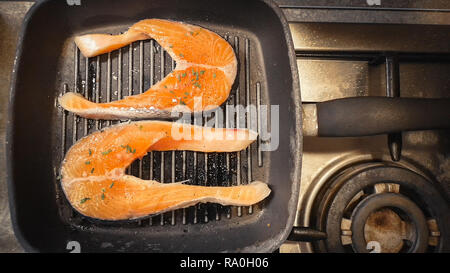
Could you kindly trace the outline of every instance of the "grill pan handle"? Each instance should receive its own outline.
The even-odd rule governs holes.
[[[303,133],[307,136],[334,137],[347,137],[366,136],[393,133],[405,131],[423,130],[446,129],[450,128],[450,99],[397,98],[381,97],[354,97],[327,101],[314,104],[303,104],[304,118]]]

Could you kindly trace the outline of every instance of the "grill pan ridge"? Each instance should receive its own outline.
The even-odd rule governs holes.
[[[70,85],[78,93],[95,102],[105,102],[144,92],[153,84],[165,77],[175,67],[175,63],[165,51],[153,40],[133,42],[131,45],[114,52],[91,58],[83,57],[74,43],[73,48],[73,60],[74,76],[62,85],[62,95],[70,90]],[[127,169],[127,173],[144,179],[153,179],[159,182],[168,183],[189,180],[188,184],[211,186],[228,186],[246,184],[254,180],[265,181],[262,154],[258,139],[243,151],[231,153],[207,153],[183,151],[153,152],[135,162]],[[244,208],[211,204],[200,204],[193,207],[166,213],[146,219],[131,220],[127,223],[136,226],[170,225],[208,222],[212,220],[218,221],[225,217],[245,217],[260,210],[259,205]],[[249,38],[223,37],[232,44],[240,65],[239,74],[228,99],[220,108],[223,113],[231,113],[232,108],[227,111],[227,106],[235,106],[240,104],[244,106],[261,104],[261,82],[256,78],[254,86],[250,86],[250,61],[251,43]],[[94,120],[82,118],[59,107],[61,123],[61,157],[55,162],[55,166],[61,163],[67,150],[79,139],[94,132],[123,121]],[[209,117],[196,116],[191,118],[191,124],[207,126],[209,122],[214,122],[214,126],[221,128],[250,128],[250,115],[240,112],[219,124],[219,116],[212,112]],[[115,222],[97,221],[84,217],[74,210],[65,198],[59,198],[61,213],[67,222],[88,225],[93,222],[97,225],[113,226]],[[63,197],[64,193],[59,185],[58,196]],[[255,118],[260,118],[259,112]]]
[[[292,43],[286,21],[278,8],[271,1],[192,1],[188,4],[181,1],[130,1],[83,1],[83,6],[69,7],[62,1],[39,1],[28,13],[22,28],[12,81],[7,141],[9,199],[14,230],[22,246],[28,251],[58,252],[65,251],[68,241],[80,242],[82,252],[272,252],[285,240],[293,224],[297,202],[301,154],[300,94]],[[215,126],[233,128],[247,128],[252,119],[258,120],[255,130],[260,131],[261,105],[279,105],[279,149],[269,152],[261,151],[261,138],[244,151],[232,153],[206,153],[184,151],[152,152],[128,167],[127,173],[146,179],[152,179],[165,183],[187,180],[192,184],[210,186],[226,186],[246,184],[254,180],[266,181],[272,190],[271,196],[259,204],[248,207],[234,207],[215,204],[201,204],[155,216],[126,221],[101,221],[82,216],[73,209],[65,197],[60,184],[59,169],[66,152],[77,140],[95,131],[123,121],[88,120],[63,110],[57,103],[57,97],[66,92],[80,93],[91,101],[105,102],[144,92],[172,70],[175,64],[167,53],[153,40],[139,41],[110,53],[86,59],[72,42],[74,36],[86,33],[120,33],[139,20],[151,17],[181,21],[199,25],[218,33],[232,45],[238,59],[238,73],[227,102],[221,107],[251,104],[257,106],[256,117],[240,113],[241,121],[235,115],[232,119],[235,124],[224,122]],[[197,125],[207,125],[217,117],[212,113],[209,119],[194,119]],[[55,25],[55,31],[38,36],[41,27]],[[245,12],[248,8],[255,12],[255,18],[249,19]]]

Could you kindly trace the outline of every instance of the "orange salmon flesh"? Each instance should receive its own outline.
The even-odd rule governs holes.
[[[72,206],[81,214],[94,218],[105,220],[120,220],[133,219],[193,205],[200,202],[212,202],[227,205],[247,206],[255,204],[266,198],[271,193],[268,185],[262,182],[256,181],[246,185],[223,187],[197,186],[180,183],[160,183],[156,181],[144,180],[125,174],[125,170],[133,161],[146,155],[148,151],[185,150],[203,152],[231,152],[243,150],[256,140],[258,134],[248,129],[222,129],[160,121],[139,121],[141,122],[124,123],[106,128],[102,131],[95,132],[79,140],[69,149],[62,163],[61,172],[62,177],[61,181],[64,192]]]
[[[210,110],[216,108],[225,102],[228,97],[237,72],[237,60],[233,49],[228,42],[215,33],[201,27],[178,22],[156,19],[147,19],[139,22],[130,27],[128,31],[120,35],[97,34],[89,34],[75,37],[75,42],[84,56],[91,57],[110,52],[138,40],[155,39],[176,63],[175,69],[163,79],[142,94],[126,97],[120,100],[104,103],[91,102],[78,94],[70,92],[59,98],[59,103],[64,109],[86,118],[97,119],[123,119],[134,118],[139,119],[160,117],[172,111],[183,112],[196,112]]]

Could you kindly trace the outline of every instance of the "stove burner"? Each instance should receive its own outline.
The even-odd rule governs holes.
[[[424,215],[418,206],[408,198],[398,193],[382,193],[380,194],[373,194],[361,201],[354,210],[351,218],[352,246],[355,252],[370,252],[367,246],[368,242],[376,242],[380,246],[378,251],[389,252],[400,252],[404,247],[404,239],[411,245],[406,252],[425,252],[428,246],[428,229],[426,219]],[[398,215],[402,214],[406,216],[405,220]],[[393,210],[401,210],[398,214]]]
[[[404,246],[404,240],[410,236],[407,232],[407,225],[398,214],[389,208],[384,208],[374,212],[371,212],[364,224],[364,239],[368,242],[378,242],[381,252],[381,244],[383,247],[384,252],[394,253],[399,252]],[[352,231],[354,237],[358,232]],[[357,242],[357,238],[353,238],[353,242]],[[354,219],[352,223],[356,223]]]
[[[450,217],[448,213],[448,202],[441,194],[437,185],[417,173],[391,163],[366,163],[353,166],[342,171],[338,174],[325,186],[319,194],[314,205],[311,222],[316,229],[327,231],[327,240],[314,242],[313,246],[316,252],[433,252],[450,251],[450,237],[446,234],[450,229]]]

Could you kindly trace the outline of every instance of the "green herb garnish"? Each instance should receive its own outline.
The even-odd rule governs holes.
[[[102,152],[103,155],[107,155],[113,151],[110,149],[104,152]]]
[[[136,151],[136,149],[131,149],[133,148],[128,145],[128,144],[125,146],[121,145],[121,147],[126,148],[126,152],[129,153],[133,153],[133,155]]]
[[[110,188],[112,188],[114,186],[114,182],[113,181],[109,187]]]
[[[184,93],[187,97],[189,94],[188,92],[184,92]]]
[[[106,194],[102,193],[101,198],[103,201],[105,199],[105,195]]]
[[[206,72],[203,70],[202,70],[200,71],[200,75],[202,75]]]
[[[91,171],[91,175],[93,173],[95,168],[92,168]]]
[[[186,73],[182,73],[182,75],[181,75],[183,78],[186,77]]]
[[[89,156],[93,155],[92,154],[92,150],[90,148],[89,150]]]
[[[92,198],[84,198],[80,200],[80,204],[82,204],[91,199]]]
[[[88,165],[92,162],[89,161],[86,161],[85,164]]]
[[[193,85],[199,88],[201,88],[201,85],[197,82],[196,81]]]
[[[216,74],[214,72],[213,74],[213,78],[216,78]]]
[[[179,55],[180,57],[184,57],[184,54],[180,53]]]
[[[193,75],[197,78],[195,78],[198,82],[199,76],[198,72],[193,72]]]

